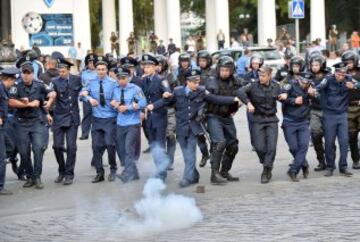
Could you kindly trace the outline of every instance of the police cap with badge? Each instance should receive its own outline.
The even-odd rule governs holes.
[[[94,62],[97,56],[95,54],[91,53],[89,54],[87,54],[84,61],[86,66],[88,65],[90,61]]]
[[[109,62],[106,57],[102,56],[96,56],[95,60],[94,61],[95,67],[99,65],[106,65],[107,67],[109,66]]]
[[[33,73],[34,71],[34,70],[31,60],[30,56],[23,56],[25,57],[21,57],[18,61],[17,60],[16,67],[21,69],[21,72],[28,72]]]
[[[16,77],[20,72],[20,70],[18,68],[14,67],[9,67],[7,68],[2,69],[1,67],[0,71],[1,77],[6,78],[11,78],[16,79]]]
[[[123,78],[128,77],[130,76],[130,72],[127,68],[123,68],[122,67],[114,69],[114,73],[116,74],[117,78]]]
[[[153,54],[148,53],[146,54],[145,54],[142,56],[141,63],[145,65],[147,64],[154,65],[158,65],[159,63],[157,59]]]
[[[134,67],[138,65],[138,63],[134,58],[128,57],[124,57],[120,59],[120,62],[121,66],[125,67],[126,68],[130,67]]]
[[[70,69],[73,64],[65,59],[64,58],[60,58],[58,59],[57,60],[57,66],[60,70],[60,68]]]
[[[201,72],[199,69],[191,69],[193,70],[189,70],[186,74],[185,72],[185,79],[191,81],[198,80],[200,78]]]

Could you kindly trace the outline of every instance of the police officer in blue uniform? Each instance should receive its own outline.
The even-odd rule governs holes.
[[[311,73],[300,73],[297,77],[290,80],[289,83],[285,84],[283,88],[288,95],[287,99],[283,101],[282,109],[283,113],[283,121],[282,126],[285,139],[288,144],[290,152],[294,159],[287,173],[291,180],[295,182],[299,182],[297,175],[301,169],[303,169],[308,166],[306,158],[310,136],[309,122],[310,118],[310,96],[308,93],[308,89],[310,86],[310,81],[312,77]],[[305,170],[303,173],[305,179],[308,175],[308,169]]]
[[[85,64],[86,68],[81,74],[81,79],[83,87],[85,87],[89,85],[90,81],[96,78],[97,74],[95,68],[94,61],[97,55],[93,54],[88,54],[85,58]],[[80,140],[84,140],[88,139],[89,134],[91,130],[92,110],[92,108],[89,102],[85,101],[83,101],[83,116],[81,124],[82,130],[82,134],[80,138]]]
[[[139,158],[140,145],[141,139],[141,110],[146,107],[146,100],[140,87],[132,83],[129,83],[130,71],[124,68],[118,68],[115,72],[117,76],[118,84],[113,91],[111,105],[118,111],[117,120],[117,151],[121,161],[124,163],[124,169],[118,177],[125,183],[139,179],[139,176],[136,163]]]
[[[93,159],[97,174],[92,182],[96,183],[104,181],[104,173],[102,158],[104,151],[107,150],[110,167],[110,173],[107,180],[113,182],[116,178],[117,165],[116,164],[116,151],[115,147],[116,123],[117,112],[110,104],[113,91],[116,86],[116,82],[107,75],[108,67],[108,62],[104,56],[96,56],[95,65],[97,72],[97,77],[91,81],[87,86],[83,88],[82,96],[91,104],[93,117],[92,122],[92,139]]]
[[[325,134],[325,154],[327,166],[327,171],[325,176],[332,176],[333,172],[336,168],[335,161],[335,141],[337,137],[338,139],[340,151],[339,168],[340,174],[347,177],[352,176],[352,173],[348,171],[347,164],[347,157],[349,140],[348,133],[348,120],[349,90],[356,88],[358,88],[346,74],[347,69],[346,64],[341,62],[334,65],[335,69],[335,75],[328,75],[320,84],[316,86],[316,90],[320,95],[320,100],[324,116],[323,122]]]
[[[25,172],[28,179],[27,180],[23,187],[27,188],[34,186],[38,189],[42,189],[43,185],[41,181],[42,165],[45,144],[44,141],[44,123],[42,111],[42,107],[44,103],[44,97],[47,92],[45,85],[42,82],[35,80],[33,67],[28,57],[24,57],[19,61],[22,73],[21,78],[21,82],[18,83],[17,87],[13,87],[10,91],[9,106],[16,109],[15,116],[15,122],[18,150],[22,161],[25,167]],[[29,150],[30,146],[32,148],[34,160],[34,165],[32,164],[31,157]],[[52,98],[49,94],[50,100]]]
[[[16,68],[6,68],[1,70],[0,83],[0,195],[12,195],[13,193],[4,188],[5,184],[6,170],[6,150],[5,135],[6,137],[5,129],[5,125],[7,121],[8,109],[8,91],[14,84],[16,76],[20,71]]]
[[[71,185],[73,182],[77,147],[76,143],[78,127],[80,124],[80,119],[78,101],[79,94],[82,88],[81,77],[70,74],[70,69],[73,64],[63,59],[58,59],[58,66],[59,76],[52,80],[53,89],[56,93],[56,98],[55,107],[53,111],[53,124],[52,128],[53,132],[53,148],[56,159],[59,165],[59,169],[58,170],[59,174],[54,183],[61,183],[65,178],[64,185]],[[66,160],[64,154],[66,151]],[[66,141],[66,148],[65,145],[65,139]]]
[[[239,178],[232,176],[229,172],[232,166],[235,157],[238,151],[238,141],[233,116],[237,111],[239,107],[238,103],[234,103],[229,105],[224,105],[213,103],[209,103],[207,107],[207,126],[210,134],[211,144],[212,145],[210,159],[212,172],[210,179],[212,184],[220,184],[225,183],[228,181],[239,181]],[[224,56],[219,59],[217,66],[217,75],[209,79],[206,84],[206,88],[211,94],[218,95],[235,97],[239,88],[241,87],[239,80],[234,77],[235,65],[233,59],[228,56]]]
[[[148,103],[145,114],[146,118],[145,123],[145,128],[148,135],[148,138],[152,154],[157,169],[155,177],[165,180],[167,175],[167,171],[169,163],[165,153],[166,132],[167,122],[167,107],[159,104],[163,96],[171,95],[171,93],[168,81],[160,77],[156,72],[156,65],[158,65],[158,61],[154,55],[149,53],[143,55],[141,61],[144,66],[144,74],[142,77],[141,87]]]
[[[202,114],[207,102],[211,102],[224,105],[228,105],[238,101],[237,97],[225,96],[222,97],[210,94],[205,88],[204,86],[199,86],[200,82],[200,70],[194,69],[186,74],[186,85],[176,87],[168,104],[175,104],[176,114],[176,136],[180,145],[185,163],[185,167],[183,177],[179,184],[182,187],[186,187],[192,184],[198,183],[199,179],[199,173],[196,168],[196,145],[199,135],[204,135],[204,131],[200,123],[203,122],[202,118]]]
[[[124,57],[120,59],[120,65],[121,67],[129,70],[130,71],[129,82],[137,85],[140,86],[141,77],[140,79],[140,77],[136,75],[136,68],[138,64],[137,60],[131,57]]]

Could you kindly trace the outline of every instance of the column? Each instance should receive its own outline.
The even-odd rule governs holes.
[[[166,2],[167,22],[167,30],[168,38],[172,38],[177,47],[182,47],[181,39],[181,35],[180,14],[180,1],[178,0],[169,0],[167,1]]]
[[[159,37],[159,40],[164,40],[164,44],[167,45],[168,41],[167,26],[167,15],[166,0],[154,0],[154,30],[155,34]]]
[[[86,51],[91,49],[91,37],[90,24],[90,20],[89,1],[87,0],[76,0],[78,1],[73,1],[73,17],[74,35],[74,43],[76,44],[79,42],[81,42],[82,49],[86,52]]]
[[[1,35],[0,39],[3,38],[1,39],[9,40],[10,36],[10,30],[11,26],[10,21],[10,0],[2,0],[1,3]]]
[[[129,37],[130,33],[134,31],[133,16],[133,5],[132,0],[119,0],[119,38],[120,50],[120,54],[126,55],[128,52],[128,47],[127,38]]]
[[[205,5],[206,3],[206,47],[208,51],[212,52],[216,50],[217,50],[216,31],[216,18],[214,17],[215,15],[215,4],[214,0],[206,0]]]
[[[267,43],[266,39],[270,38],[274,40],[276,39],[276,17],[275,0],[258,0],[258,43],[260,46],[268,44]]]
[[[108,53],[111,52],[111,48],[110,37],[112,32],[116,32],[116,22],[115,5],[115,1],[113,0],[102,0],[102,18],[103,24],[102,22],[103,34],[103,49],[104,53]]]
[[[228,48],[229,46],[230,40],[229,17],[229,9],[228,0],[215,0],[215,8],[216,14],[215,12],[216,24],[216,33],[217,35],[220,29],[221,29],[225,36],[225,48]]]
[[[311,0],[310,13],[311,22],[310,25],[310,31],[311,41],[315,40],[316,38],[320,38],[321,40],[322,45],[325,46],[326,44],[326,38],[325,17],[325,1],[323,0]]]

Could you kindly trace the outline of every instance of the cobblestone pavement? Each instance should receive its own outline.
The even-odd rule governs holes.
[[[201,184],[205,186],[206,193],[202,194],[195,193],[195,186],[180,190],[177,184],[182,176],[183,162],[179,146],[176,152],[175,170],[170,172],[166,193],[173,192],[195,198],[204,216],[203,221],[189,228],[154,234],[126,231],[119,222],[121,215],[134,216],[133,202],[140,199],[143,186],[153,169],[150,155],[143,155],[139,163],[142,178],[138,181],[124,185],[119,181],[111,183],[91,184],[90,182],[95,172],[90,166],[90,141],[79,141],[75,183],[70,187],[54,184],[52,180],[56,177],[57,167],[51,148],[46,152],[43,175],[45,189],[40,191],[33,189],[22,189],[22,183],[17,180],[8,167],[8,188],[16,193],[11,197],[0,197],[0,241],[137,241],[290,241],[322,241],[360,241],[360,188],[359,190],[360,174],[354,170],[354,177],[348,178],[340,176],[336,173],[334,177],[326,178],[320,173],[312,172],[307,180],[301,179],[300,183],[291,183],[285,174],[290,157],[280,129],[277,159],[272,182],[266,185],[259,184],[261,168],[254,153],[251,150],[244,109],[236,117],[240,149],[232,171],[233,175],[239,175],[242,181],[221,186],[212,186],[209,182],[210,166],[199,169],[201,176]],[[312,167],[316,165],[314,151],[310,148],[308,158]]]

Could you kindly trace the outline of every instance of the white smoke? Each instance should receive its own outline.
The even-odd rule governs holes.
[[[191,226],[196,223],[201,221],[203,218],[201,211],[196,205],[195,199],[181,195],[175,194],[162,195],[161,193],[166,187],[162,180],[153,178],[148,180],[143,189],[143,198],[135,203],[134,207],[136,213],[137,219],[131,219],[125,216],[122,216],[119,221],[122,228],[130,233],[134,236],[142,236],[146,234],[156,233],[179,229],[183,229]]]

